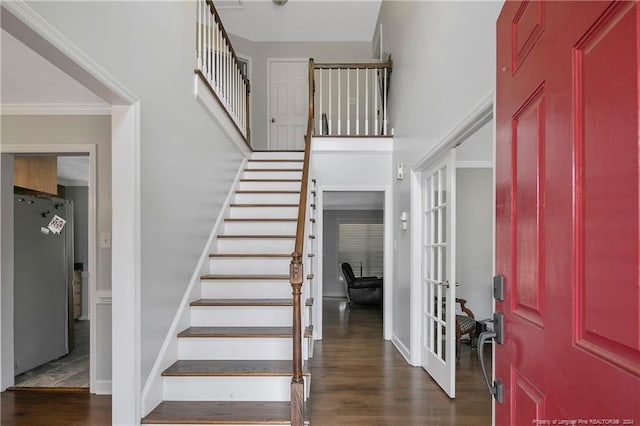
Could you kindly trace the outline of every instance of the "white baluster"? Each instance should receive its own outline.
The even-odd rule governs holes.
[[[387,94],[387,90],[388,68],[384,68],[383,86],[384,106],[383,111],[384,109],[383,121],[384,119],[383,126],[383,134],[386,135],[388,134],[388,130],[387,128],[388,124],[387,109],[388,98]]]
[[[220,33],[217,20],[216,19],[215,28],[215,40],[214,44],[215,64],[215,85],[216,91],[219,95],[220,88],[219,84],[220,78],[220,52],[219,48],[220,38]]]
[[[328,98],[329,102],[328,111],[328,135],[331,135],[332,131],[332,71],[329,67],[328,71],[329,77],[329,94]]]
[[[212,15],[209,10],[207,14],[207,33],[205,53],[206,53],[207,73],[207,77],[210,83],[212,80],[211,54],[212,56],[211,47],[212,25]]]
[[[373,86],[374,94],[374,107],[375,121],[375,125],[373,133],[373,135],[377,135],[378,133],[378,98],[379,94],[378,85],[378,70],[380,69],[375,69],[374,74],[375,79],[374,80],[374,88]]]
[[[337,99],[337,110],[338,124],[337,135],[341,135],[342,130],[341,127],[341,101],[340,103],[341,95],[341,71],[339,68],[337,71],[338,76]]]
[[[347,124],[346,131],[346,135],[350,135],[351,131],[350,124],[350,94],[351,96],[350,87],[350,69],[346,68],[347,85],[346,108],[347,112],[346,123]]]
[[[202,18],[203,0],[199,0],[198,5],[197,30],[197,62],[196,66],[198,70],[202,70],[202,27],[201,29],[202,22]]]
[[[368,98],[369,90],[369,77],[370,69],[366,68],[368,69],[365,69],[365,127],[364,131],[365,135],[369,135],[369,96]]]
[[[360,135],[360,127],[359,112],[360,100],[359,95],[360,91],[359,80],[360,69],[356,68],[356,135]]]
[[[322,73],[322,69],[318,69],[318,77],[319,75],[318,82],[319,95],[318,97],[318,110],[317,114],[318,118],[318,127],[319,131],[318,134],[322,134],[323,130],[322,125],[322,78],[323,74]]]

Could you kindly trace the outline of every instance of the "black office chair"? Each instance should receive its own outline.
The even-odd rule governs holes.
[[[383,278],[374,277],[356,277],[350,264],[344,261],[341,265],[341,267],[346,284],[348,302],[365,305],[373,305],[382,303],[383,289]]]

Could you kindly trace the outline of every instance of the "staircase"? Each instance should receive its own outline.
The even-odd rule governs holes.
[[[292,370],[292,302],[288,271],[294,247],[303,161],[303,152],[264,152],[253,154],[242,176],[210,257],[210,273],[201,277],[201,298],[191,303],[190,310],[191,326],[178,334],[178,360],[163,372],[163,402],[142,420],[143,424],[165,424],[271,425],[290,424],[290,390]],[[305,366],[305,400],[308,395],[310,376]],[[303,345],[303,359],[308,360],[310,345]],[[305,340],[312,342],[311,327],[305,330]],[[312,306],[312,299],[306,299],[306,307]]]

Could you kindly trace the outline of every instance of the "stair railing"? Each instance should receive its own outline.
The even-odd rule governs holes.
[[[210,90],[223,107],[248,145],[250,144],[250,127],[249,104],[250,84],[243,66],[233,48],[227,33],[215,8],[212,0],[198,0],[196,40],[196,72],[207,84]]]
[[[316,119],[314,136],[361,136],[389,136],[388,101],[390,76],[392,68],[391,62],[379,63],[314,63],[315,72],[316,92],[315,103]]]
[[[295,246],[290,266],[290,283],[292,287],[293,307],[293,370],[291,386],[291,426],[302,426],[304,421],[304,383],[302,365],[302,318],[301,297],[304,272],[302,258],[304,250],[304,241],[307,204],[307,197],[309,182],[309,167],[311,140],[313,131],[314,109],[313,95],[314,91],[314,60],[310,58],[308,68],[309,90],[309,103],[307,127],[305,138],[305,148],[302,179],[297,222]]]

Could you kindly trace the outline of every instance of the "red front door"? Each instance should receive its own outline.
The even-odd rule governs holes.
[[[505,276],[505,299],[495,305],[505,316],[505,344],[496,346],[496,376],[504,385],[504,403],[496,403],[496,425],[569,424],[640,424],[640,402],[639,169],[639,116],[640,5],[636,2],[507,1],[497,22],[497,146],[496,163],[497,273]]]

